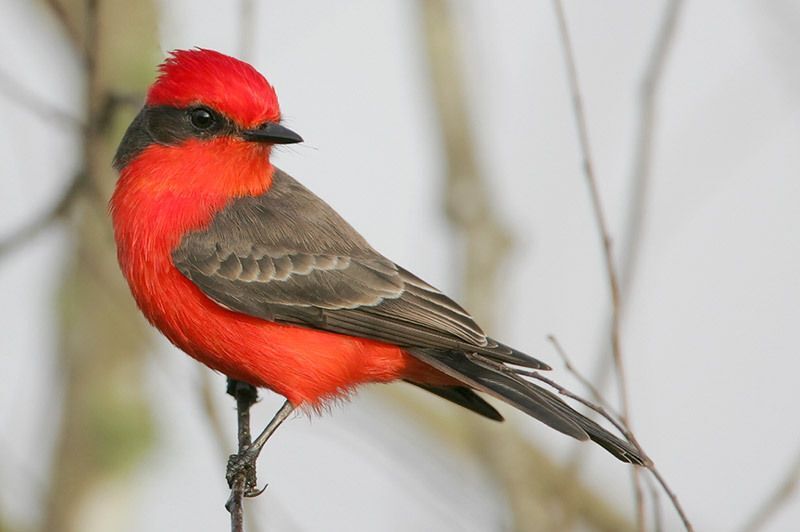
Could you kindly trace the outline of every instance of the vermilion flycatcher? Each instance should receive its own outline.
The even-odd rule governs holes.
[[[325,202],[269,162],[272,145],[302,142],[301,137],[280,124],[281,115],[274,88],[251,65],[211,50],[175,51],[160,67],[160,75],[147,94],[145,105],[126,132],[113,162],[121,174],[110,204],[121,269],[144,316],[181,350],[230,378],[273,390],[287,398],[284,406],[254,445],[255,455],[272,432],[296,406],[315,406],[348,393],[363,383],[404,380],[496,421],[503,417],[474,391],[486,392],[578,440],[592,439],[622,461],[639,464],[645,460],[634,448],[576,411],[552,393],[518,376],[514,367],[548,370],[548,365],[488,337],[464,309],[441,292],[378,253]]]

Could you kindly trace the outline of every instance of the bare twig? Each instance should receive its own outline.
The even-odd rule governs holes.
[[[684,4],[683,0],[666,0],[663,13],[639,84],[638,113],[633,151],[633,159],[630,178],[631,192],[628,203],[624,233],[621,240],[620,293],[620,315],[624,315],[638,269],[640,250],[646,222],[647,203],[649,194],[652,163],[652,157],[657,119],[657,102],[663,76],[678,24],[681,11]],[[598,364],[593,381],[602,388],[611,367],[609,357],[602,356],[598,360]],[[606,352],[605,344],[599,351]]]
[[[445,165],[442,194],[447,221],[462,239],[463,249],[457,249],[456,261],[462,272],[463,300],[484,328],[491,329],[497,301],[497,284],[501,279],[502,266],[513,244],[513,237],[491,197],[490,181],[481,164],[479,144],[474,137],[474,122],[471,118],[472,110],[465,93],[461,62],[463,58],[452,3],[442,0],[419,0],[423,40],[430,72],[430,84],[441,131]],[[583,486],[571,471],[561,466],[533,445],[518,430],[507,427],[503,439],[494,438],[482,421],[468,414],[450,417],[448,421],[458,426],[457,444],[468,443],[487,471],[491,473],[502,487],[509,502],[515,529],[549,528],[557,529],[570,514],[577,516],[592,529],[614,531],[633,530],[627,519],[621,519],[615,507],[610,515],[601,495]],[[441,423],[431,423],[439,435],[448,434]]]
[[[489,359],[477,354],[468,354],[467,356],[472,362],[506,374],[512,377],[528,377],[546,384],[561,394],[587,407],[607,420],[622,434],[624,438],[640,452],[644,461],[644,465],[648,465],[650,460],[629,429],[624,423],[619,415],[615,415],[604,406],[605,401],[595,402],[586,399],[572,392],[568,389],[549,378],[542,375],[539,371],[509,366],[504,363]]]
[[[694,529],[676,495],[671,489],[658,469],[638,442],[628,426],[624,424],[621,418],[615,418],[602,406],[582,398],[557,383],[535,371],[512,369],[508,369],[519,375],[528,376],[549,385],[559,393],[584,405],[603,417],[622,433],[628,442],[636,448],[645,460],[644,466],[648,469],[671,500],[684,525],[687,532],[693,532]]]
[[[237,402],[238,426],[238,454],[242,455],[251,447],[252,439],[250,431],[249,410],[257,399],[257,392],[255,388],[248,384],[228,379],[228,393],[234,396]],[[231,528],[232,532],[243,530],[243,513],[242,502],[244,497],[251,496],[255,489],[255,472],[250,476],[247,468],[243,468],[233,477],[230,499],[226,505],[231,515]],[[251,60],[255,45],[255,25],[256,21],[254,0],[239,0],[239,55],[244,60]],[[204,371],[201,387],[203,403],[218,444],[224,447],[225,437],[221,425],[218,412],[213,404],[211,393],[210,380]]]
[[[423,41],[430,77],[430,87],[439,127],[444,165],[441,196],[447,222],[459,239],[453,258],[461,279],[462,300],[486,330],[492,330],[498,299],[497,285],[501,280],[502,268],[513,246],[513,236],[492,197],[491,180],[480,161],[480,144],[475,137],[474,108],[467,97],[462,62],[464,58],[458,31],[458,17],[454,16],[454,3],[444,0],[418,0]],[[577,490],[573,473],[550,462],[545,453],[534,451],[524,437],[510,433],[500,440],[494,438],[480,419],[467,412],[458,417],[462,436],[467,433],[475,455],[503,489],[511,511],[512,528],[522,530],[538,528],[560,529],[563,521],[579,514],[592,528],[603,529],[599,514],[586,512],[595,504],[572,494]],[[546,469],[554,473],[550,478],[540,475],[524,475],[520,471],[542,471]],[[617,520],[609,529],[622,530]]]
[[[680,518],[687,532],[693,532],[694,529],[676,495],[669,486],[664,478],[652,462],[648,469],[658,482],[662,489],[670,499]]]
[[[555,390],[560,394],[582,404],[591,410],[600,415],[612,424],[625,438],[630,443],[635,446],[642,455],[646,463],[649,461],[646,455],[638,444],[626,425],[617,417],[613,415],[602,405],[588,400],[578,395],[537,371],[510,367],[503,364],[487,360],[480,361],[486,364],[497,370],[501,371],[510,375],[530,377],[546,384]]]
[[[210,378],[211,373],[203,366],[200,370],[200,381],[198,385],[198,390],[202,407],[206,415],[213,438],[221,454],[228,455],[229,449],[229,441],[224,428],[221,414],[213,395],[213,387],[214,381]],[[279,504],[278,500],[272,499],[272,515],[280,513],[281,521],[281,529],[295,530],[300,528],[292,521],[292,517],[286,508]],[[263,529],[259,521],[259,513],[252,513],[248,519],[248,527],[251,532],[255,532]]]
[[[769,495],[755,511],[746,524],[742,527],[741,532],[756,532],[764,527],[792,498],[800,485],[800,450],[799,448],[797,454],[791,467],[789,467],[783,479],[777,486],[773,493]]]
[[[561,359],[565,367],[590,393],[594,401],[601,405],[614,419],[620,419],[621,417],[605,399],[597,387],[586,377],[582,374],[572,362],[569,356],[555,336],[549,334],[548,339]],[[662,522],[659,493],[653,489],[652,480],[646,477],[653,507],[654,529],[656,532],[660,532],[662,528]],[[615,425],[625,436],[628,441],[638,449],[643,455],[645,454],[635,437],[629,426],[620,423],[620,426]]]
[[[614,414],[605,407],[608,403],[588,379],[577,370],[556,338],[551,335],[549,339],[564,362],[566,367],[590,392],[598,400],[596,405],[569,392],[565,393],[561,391],[562,387],[554,383],[554,388],[561,393],[585,405],[603,417],[615,426],[625,437],[628,442],[635,447],[646,460],[645,466],[650,472],[670,499],[675,509],[682,521],[687,532],[693,532],[694,529],[677,497],[636,438],[630,427],[620,415]],[[514,369],[519,374],[524,374],[550,384],[549,379],[544,378],[536,372],[521,372]],[[660,511],[657,507],[653,510],[659,513],[656,523],[660,523]],[[658,499],[654,499],[655,506]]]
[[[645,476],[645,482],[649,491],[652,508],[653,518],[653,528],[654,532],[663,532],[663,517],[661,507],[661,495],[652,477],[650,476]]]
[[[252,386],[242,382],[228,379],[228,393],[236,399],[238,424],[238,452],[240,456],[251,447],[252,439],[250,429],[250,409],[257,400],[257,390]],[[244,532],[244,525],[243,500],[247,492],[255,487],[250,485],[247,468],[241,468],[232,480],[230,497],[226,505],[231,517],[231,532]]]
[[[200,381],[198,385],[198,391],[202,408],[206,415],[211,433],[221,455],[227,456],[229,448],[229,441],[224,428],[220,411],[213,397],[213,385],[214,383],[210,377],[211,373],[204,367],[200,369]],[[288,528],[298,528],[290,523],[291,517],[285,508],[280,507],[277,502],[273,499],[273,514],[277,510],[282,513],[283,521],[282,525]],[[258,520],[258,514],[251,514],[248,520],[248,528],[253,532],[262,529]]]
[[[626,426],[629,425],[630,412],[627,386],[620,339],[620,293],[618,277],[614,259],[611,239],[593,167],[588,135],[588,130],[577,73],[576,63],[563,8],[560,0],[553,0],[572,98],[574,115],[583,163],[583,169],[589,188],[595,221],[602,243],[611,300],[611,321],[609,329],[611,346],[618,386],[621,412],[621,418]],[[633,468],[632,476],[637,513],[637,523],[639,530],[645,530],[646,526],[644,514],[644,499],[638,469]]]
[[[589,188],[595,221],[602,243],[606,270],[610,291],[613,317],[610,332],[612,348],[618,379],[622,417],[627,420],[629,414],[628,395],[621,350],[619,328],[619,282],[613,254],[612,243],[594,171],[588,136],[588,130],[571,42],[563,9],[560,0],[553,0],[558,21],[559,31],[568,73],[569,84],[572,95],[573,113],[576,124],[585,177]]]
[[[570,358],[557,339],[554,335],[548,335],[547,339],[552,345],[564,364],[566,369],[589,391],[595,401],[604,406],[604,408],[610,412],[615,416],[620,417],[618,413],[608,404],[601,393],[588,378],[587,378],[575,367]]]

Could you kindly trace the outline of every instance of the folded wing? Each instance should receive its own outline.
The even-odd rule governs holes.
[[[173,264],[211,299],[234,311],[268,320],[381,341],[404,347],[409,353],[465,385],[441,388],[423,383],[414,384],[492,419],[503,419],[497,411],[471,390],[479,390],[501,399],[563,433],[581,440],[592,439],[623,461],[642,464],[643,459],[634,448],[568,406],[554,394],[514,374],[513,366],[549,370],[547,364],[487,337],[467,312],[444,294],[373,250],[332,208],[286,174],[276,169],[271,189],[264,196],[237,198],[216,216],[208,228],[187,234],[173,253]]]

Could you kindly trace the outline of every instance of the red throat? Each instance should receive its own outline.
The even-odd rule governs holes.
[[[262,194],[269,188],[274,170],[268,160],[268,150],[265,146],[228,138],[221,138],[208,141],[190,140],[179,146],[150,145],[123,169],[110,203],[110,207],[117,245],[119,262],[137,301],[149,319],[148,310],[154,305],[160,308],[162,293],[155,289],[162,279],[176,279],[188,289],[195,290],[194,286],[180,275],[171,263],[171,253],[179,244],[184,234],[207,227],[216,213],[236,197]]]
[[[170,146],[155,144],[150,145],[120,172],[120,177],[112,202],[112,209],[127,196],[138,191],[146,197],[154,198],[153,203],[164,206],[164,199],[189,196],[195,199],[199,197],[215,203],[220,201],[227,202],[232,198],[250,195],[258,195],[266,192],[271,183],[273,168],[269,161],[270,145],[249,142],[233,137],[224,136],[208,140],[189,140],[178,146]]]

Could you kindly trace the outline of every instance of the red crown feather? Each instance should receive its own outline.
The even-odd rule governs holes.
[[[267,121],[279,121],[280,109],[274,89],[264,77],[249,64],[218,52],[206,49],[174,50],[159,67],[160,75],[149,91],[146,102],[152,106],[162,105],[180,107],[203,104],[221,112],[242,126],[252,127]]]

